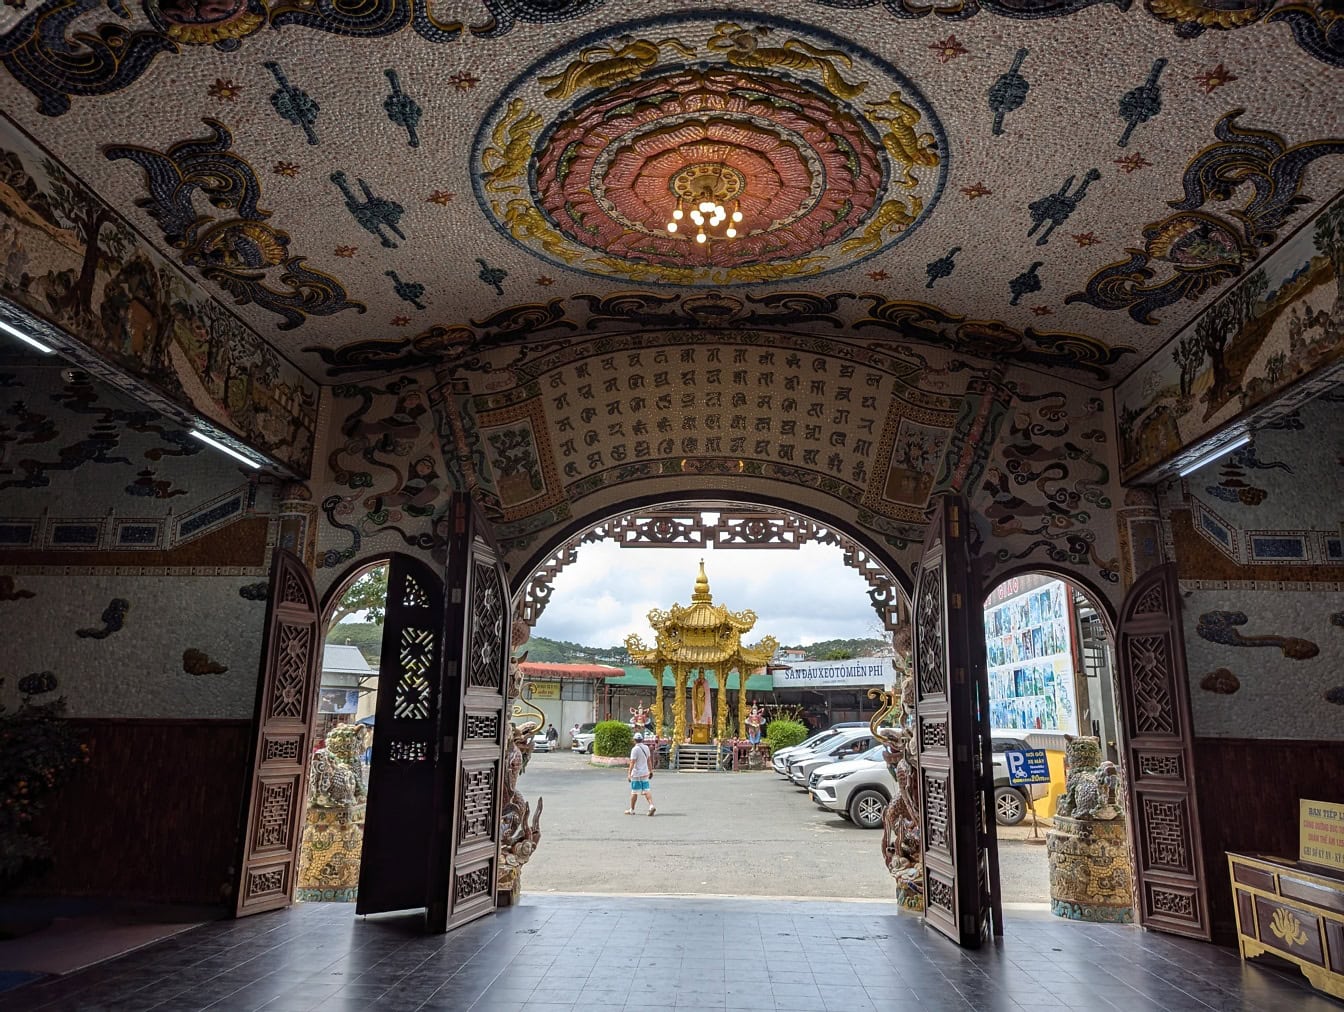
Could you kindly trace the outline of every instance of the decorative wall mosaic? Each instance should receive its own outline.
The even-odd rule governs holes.
[[[152,384],[177,404],[206,418],[303,474],[310,465],[318,388],[291,363],[220,304],[204,296],[189,277],[174,267],[84,182],[0,117],[0,295],[68,332],[110,364]],[[231,239],[215,229],[211,257],[222,256]],[[177,213],[193,217],[189,200]]]
[[[1339,614],[1344,595],[1344,549],[1341,545],[1341,494],[1344,490],[1344,395],[1330,391],[1256,432],[1253,444],[1164,487],[1161,504],[1167,554],[1176,560],[1183,597],[1183,620],[1195,726],[1197,735],[1315,739],[1344,739],[1335,708],[1325,706],[1344,656]],[[1256,489],[1256,495],[1224,497],[1229,473],[1255,479],[1232,490]]]
[[[5,628],[8,671],[62,671],[61,686],[74,716],[248,718],[252,711],[263,611],[239,592],[265,576],[277,522],[270,513],[272,490],[227,457],[186,437],[179,425],[59,361],[33,355],[0,359],[0,624]],[[188,647],[206,652],[214,665],[232,670],[203,689],[185,674],[181,655]],[[147,470],[153,473],[159,494],[147,494],[141,479]],[[7,691],[14,691],[16,679],[5,678]]]
[[[1122,467],[1126,480],[1138,478],[1186,446],[1272,398],[1299,379],[1337,364],[1344,349],[1344,192],[1303,223],[1291,237],[1118,387],[1117,398]]]

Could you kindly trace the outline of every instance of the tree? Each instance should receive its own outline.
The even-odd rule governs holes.
[[[105,204],[54,161],[45,159],[42,166],[47,175],[51,208],[73,228],[80,242],[84,244],[84,256],[79,276],[63,300],[62,308],[77,316],[85,316],[91,313],[92,295],[97,269],[104,261],[123,258],[133,245],[132,234],[122,219]]]
[[[840,661],[852,659],[854,655],[850,651],[842,649],[834,649],[826,652],[822,660],[835,661]]]
[[[384,566],[379,566],[361,575],[351,586],[342,597],[331,620],[331,626],[335,626],[348,616],[360,612],[365,612],[364,621],[371,623],[382,623],[384,615],[388,585],[388,569]]]
[[[1173,359],[1180,369],[1179,386],[1179,395],[1182,400],[1189,396],[1197,371],[1204,358],[1204,352],[1198,335],[1192,334],[1181,339],[1173,351]]]
[[[1243,323],[1248,322],[1255,314],[1255,307],[1268,291],[1269,285],[1269,280],[1265,270],[1261,268],[1247,277],[1241,285],[1241,290],[1244,300],[1242,319]]]

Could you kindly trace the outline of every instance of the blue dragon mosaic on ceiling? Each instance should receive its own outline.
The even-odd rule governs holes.
[[[188,0],[142,0],[141,7],[150,27],[130,27],[131,11],[122,0],[44,0],[0,38],[0,63],[37,98],[40,112],[55,117],[68,111],[72,98],[105,95],[124,89],[141,77],[161,54],[180,55],[184,47],[210,46],[225,52],[239,51],[247,39],[265,28],[280,29],[292,26],[353,38],[374,39],[395,35],[410,26],[419,37],[437,45],[457,41],[466,30],[479,37],[494,39],[508,34],[518,23],[553,24],[577,18],[605,6],[605,0],[482,0],[480,22],[440,21],[431,13],[429,0],[317,0],[228,0],[205,8]],[[1204,0],[1157,4],[1146,0],[1146,13],[1173,25],[1178,36],[1193,37],[1209,27],[1240,29],[1261,23],[1286,25],[1303,51],[1329,66],[1344,67],[1344,16],[1333,3],[1293,3],[1275,7],[1274,0],[1242,0],[1232,3]],[[910,0],[811,0],[818,7],[852,10],[881,6],[890,16],[907,20],[932,15],[957,22],[985,13],[1017,20],[1044,20],[1070,16],[1093,6],[1109,4],[1128,12],[1132,0],[942,0],[931,5]],[[118,19],[72,28],[77,19],[104,7]]]

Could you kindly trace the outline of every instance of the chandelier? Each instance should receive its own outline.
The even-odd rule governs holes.
[[[737,170],[719,162],[693,164],[682,169],[669,180],[669,188],[677,201],[665,226],[668,233],[674,235],[685,229],[689,236],[688,220],[695,228],[694,240],[702,246],[710,239],[735,239],[744,216],[738,206],[738,199],[745,188],[745,177]]]

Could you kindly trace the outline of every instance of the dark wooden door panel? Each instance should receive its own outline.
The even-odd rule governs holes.
[[[442,637],[443,585],[439,577],[423,562],[396,554],[389,562],[388,593],[385,609],[370,777],[356,913],[364,914],[427,907],[429,894],[430,852],[433,824],[439,695],[442,678]]]
[[[916,576],[914,600],[914,653],[917,739],[924,848],[925,918],[930,925],[960,944],[971,948],[1002,931],[995,829],[992,813],[992,767],[988,720],[988,690],[979,581],[974,576],[967,542],[969,515],[961,496],[943,496],[937,504]]]
[[[1193,738],[1176,566],[1171,563],[1151,570],[1135,582],[1122,605],[1116,638],[1128,780],[1131,842],[1136,866],[1137,902],[1141,924],[1152,929],[1208,940],[1211,932],[1194,775]]]
[[[322,651],[317,597],[312,578],[302,560],[291,552],[276,548],[272,558],[261,663],[254,717],[253,747],[249,775],[249,794],[239,861],[240,875],[235,901],[234,916],[243,916],[287,906],[292,902],[306,799],[307,760],[312,749],[312,727],[316,709]]]

